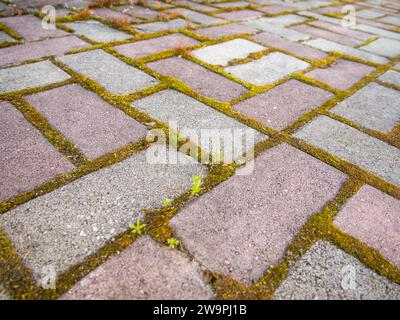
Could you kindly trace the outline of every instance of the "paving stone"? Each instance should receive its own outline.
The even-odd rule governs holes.
[[[0,69],[0,93],[16,91],[34,87],[43,86],[67,80],[70,76],[66,73],[54,65],[49,61],[42,61],[37,63],[27,64],[10,68]]]
[[[107,8],[98,8],[94,9],[91,9],[91,15],[99,17],[109,21],[126,21],[130,23],[135,22],[142,22],[143,20],[114,10]]]
[[[89,159],[94,159],[104,154],[112,151],[134,142],[145,136],[147,131],[145,127],[133,119],[117,108],[111,106],[94,93],[86,90],[76,84],[61,87],[27,96],[27,100],[33,105],[36,110],[46,117],[50,124],[76,145]]]
[[[302,115],[307,112],[321,105],[334,96],[333,94],[327,91],[317,88],[296,80],[290,80],[272,89],[241,102],[233,107],[235,110],[244,114],[263,123],[267,126],[277,130],[282,130]]]
[[[101,50],[95,50],[59,57],[59,60],[77,72],[86,76],[97,82],[107,90],[115,94],[128,94],[154,85],[158,83],[157,80],[140,70],[130,66],[113,56]]]
[[[287,247],[295,235],[311,215],[322,208],[326,202],[333,198],[346,178],[344,174],[307,154],[300,151],[286,144],[282,144],[263,153],[255,159],[254,170],[250,175],[235,175],[187,205],[169,222],[184,245],[195,258],[211,271],[217,271],[235,278],[247,284],[259,279],[271,265],[277,265],[282,259]]]
[[[41,184],[56,177],[57,176],[73,170],[74,166],[52,146],[34,126],[30,124],[16,108],[7,102],[0,102],[0,109],[1,113],[0,122],[1,127],[0,136],[0,152],[1,150],[0,164],[1,168],[0,173],[0,200],[7,200],[15,196],[20,193],[30,191]]]
[[[0,49],[1,58],[0,66],[3,66],[11,64],[19,63],[24,61],[38,59],[44,57],[58,55],[68,52],[68,51],[80,49],[89,46],[89,44],[78,38],[74,36],[66,36],[68,37],[56,38],[34,42],[28,42],[24,44],[13,46],[11,46]]]
[[[345,232],[360,240],[369,246],[378,250],[389,260],[400,267],[400,250],[398,245],[400,242],[400,218],[399,214],[400,210],[400,201],[366,184],[351,198],[346,202],[338,214],[334,221],[335,225]]]
[[[378,36],[396,40],[400,40],[400,34],[395,32],[391,31],[384,30],[376,27],[363,24],[360,24],[360,23],[353,27],[356,29],[360,31],[362,31],[374,34]]]
[[[216,65],[227,65],[231,60],[235,59],[246,58],[249,54],[261,51],[266,49],[265,47],[250,41],[243,39],[235,39],[225,42],[221,43],[200,48],[192,51],[192,55],[197,58],[209,64]]]
[[[158,244],[149,237],[145,236],[140,238],[121,253],[112,257],[102,265],[76,284],[69,292],[62,296],[62,300],[111,300],[117,300],[170,299],[211,299],[214,295],[209,286],[205,284],[205,279],[199,266],[195,261],[191,261],[180,252]]]
[[[263,32],[253,36],[253,39],[259,42],[264,45],[275,48],[283,50],[288,51],[301,57],[310,59],[314,60],[326,58],[327,54],[319,50],[312,48],[306,46],[299,43],[293,42],[274,35],[272,35],[266,32]]]
[[[311,22],[308,24],[317,27],[326,29],[339,34],[346,35],[344,36],[355,38],[364,41],[366,41],[370,39],[375,37],[376,36],[349,28],[347,28],[333,24],[323,21],[317,21],[319,20]]]
[[[385,58],[357,49],[339,44],[328,40],[322,39],[315,39],[309,40],[303,43],[309,46],[326,52],[330,52],[335,51],[352,56],[365,60],[370,61],[381,64],[385,64],[389,61]]]
[[[139,58],[160,52],[172,49],[193,46],[200,43],[199,42],[182,34],[178,33],[150,39],[122,45],[114,47],[115,50],[124,55],[134,58]]]
[[[66,26],[74,30],[74,33],[78,35],[84,36],[93,41],[100,42],[110,42],[124,40],[131,38],[133,35],[112,28],[97,21],[93,20],[84,21],[65,23]]]
[[[161,60],[149,63],[148,66],[154,70],[165,75],[174,77],[184,82],[201,94],[221,101],[229,101],[245,93],[247,89],[241,85],[226,78],[216,73],[212,72],[197,64],[187,60],[177,57]],[[190,69],[190,73],[186,71]]]
[[[254,34],[258,32],[258,29],[253,27],[235,23],[231,24],[226,24],[207,28],[199,29],[194,30],[195,33],[214,39],[218,39],[227,36],[239,34]]]
[[[395,25],[399,27],[400,27],[400,18],[398,17],[391,16],[388,16],[378,19],[380,21],[386,23]]]
[[[294,7],[278,5],[269,5],[271,6],[261,7],[256,9],[270,14],[280,14],[286,12],[298,11],[298,8]]]
[[[162,2],[158,0],[147,0],[146,2],[147,6],[148,6],[155,9],[159,9],[168,8],[172,7],[172,5],[167,3]]]
[[[400,150],[379,140],[342,123],[334,120],[325,116],[319,116],[295,133],[295,137],[302,139],[311,144],[347,161],[352,162],[381,177],[389,182],[400,185]]]
[[[395,85],[400,86],[400,72],[389,70],[380,76],[378,79],[384,82]]]
[[[177,130],[183,135],[189,137],[194,142],[198,144],[205,150],[211,153],[218,151],[223,153],[224,159],[229,163],[228,159],[232,160],[236,159],[246,152],[250,152],[253,147],[257,142],[268,139],[264,135],[231,118],[184,94],[173,90],[165,90],[160,92],[133,102],[132,105],[136,108],[152,117],[165,123]],[[236,141],[233,140],[235,130],[243,132],[241,133],[243,143],[236,149],[232,151],[227,147],[226,149],[221,143],[221,150],[213,150],[213,146],[209,146],[209,141],[204,142],[205,136],[204,130],[219,130],[221,134],[226,131],[229,135],[231,147]],[[247,130],[253,135],[254,141],[245,141],[245,131]]]
[[[180,156],[192,162],[185,164],[157,164],[148,160],[147,154],[155,151],[145,150],[121,162],[94,172],[51,192],[17,207],[0,216],[0,227],[12,242],[14,247],[21,256],[25,265],[32,269],[35,279],[39,279],[43,266],[53,266],[57,273],[62,272],[73,265],[82,262],[84,258],[93,253],[118,234],[128,229],[128,224],[135,222],[137,217],[142,217],[141,209],[160,207],[166,198],[173,198],[191,188],[191,176],[200,172],[203,168],[185,155]],[[158,192],[153,192],[156,185]]]
[[[291,5],[295,6],[303,10],[307,10],[316,8],[330,4],[330,3],[326,1],[312,0],[311,1],[307,1],[292,3]]]
[[[174,0],[173,3],[177,5],[182,5],[190,7],[192,9],[205,12],[210,12],[218,10],[218,9],[208,6],[190,1],[184,0]]]
[[[6,33],[2,31],[0,31],[0,43],[7,42],[13,42],[16,40],[10,36]]]
[[[375,83],[370,83],[332,109],[330,110],[333,112],[365,127],[387,133],[393,130],[400,118],[400,105],[398,102],[400,98],[400,92],[396,90],[385,87]]]
[[[273,24],[277,24],[283,26],[288,26],[294,24],[303,22],[307,20],[307,18],[293,14],[288,14],[286,15],[282,15],[274,17],[270,17],[262,18],[266,21]]]
[[[387,300],[392,299],[397,301],[400,297],[400,286],[377,274],[373,271],[365,266],[360,261],[337,248],[328,242],[320,240],[290,269],[287,277],[276,291],[275,298],[279,300]],[[354,273],[355,289],[346,286],[352,283],[346,280]]]
[[[346,60],[343,59],[339,59],[327,68],[315,69],[305,74],[312,78],[328,84],[333,87],[338,89],[345,90],[349,88],[368,74],[375,70],[375,68],[359,63]]]
[[[154,33],[164,31],[183,29],[184,28],[190,24],[185,20],[179,18],[177,19],[170,20],[168,21],[156,22],[141,24],[137,24],[133,26],[136,29],[142,32],[149,33]]]
[[[365,10],[360,10],[356,12],[356,17],[359,18],[357,17],[368,19],[373,19],[377,18],[382,17],[386,14],[384,13],[369,9],[363,9]]]
[[[184,16],[190,20],[196,23],[198,23],[204,25],[210,25],[222,22],[224,22],[224,20],[219,18],[214,17],[194,11],[187,9],[180,8],[178,11]],[[167,12],[171,12],[169,9]]]
[[[250,3],[245,1],[234,1],[234,2],[216,3],[212,5],[219,8],[237,8],[246,7],[250,5]]]
[[[21,35],[26,41],[35,41],[55,37],[61,37],[70,34],[60,29],[45,29],[42,27],[42,23],[41,19],[31,15],[24,15],[22,16],[16,16],[12,17],[0,18],[0,23],[2,23],[9,27],[14,31]]]
[[[278,52],[274,52],[260,59],[245,64],[237,65],[225,68],[226,71],[243,80],[255,85],[263,85],[272,83],[294,72],[306,69],[310,66],[310,64],[296,58]]]
[[[222,13],[215,15],[217,16],[224,19],[228,20],[237,21],[252,19],[260,17],[264,14],[263,13],[258,11],[250,10],[244,9],[246,10],[242,10],[227,12]]]
[[[389,39],[380,38],[370,43],[365,46],[360,47],[361,50],[363,50],[380,55],[385,56],[390,58],[395,56],[400,55],[400,41],[397,41]]]
[[[146,19],[155,19],[158,17],[159,13],[158,11],[152,10],[141,6],[133,5],[129,5],[125,6],[120,6],[114,7],[114,9],[121,12],[125,14],[131,15],[135,17]]]

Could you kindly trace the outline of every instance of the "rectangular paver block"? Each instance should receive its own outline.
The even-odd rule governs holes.
[[[116,11],[117,10],[123,13],[137,17],[145,19],[155,19],[158,17],[159,13],[158,11],[153,10],[140,6],[134,5],[130,5],[128,6],[118,6],[114,7]]]
[[[260,17],[264,14],[263,13],[258,11],[250,10],[244,9],[246,10],[242,10],[227,12],[217,14],[218,17],[228,20],[234,21],[238,21],[252,19]]]
[[[188,165],[164,164],[155,164],[148,161],[146,154],[152,150],[145,150],[121,162],[92,173],[62,187],[52,192],[30,201],[0,216],[0,226],[12,242],[15,248],[23,257],[24,264],[31,268],[36,280],[44,266],[53,266],[58,274],[75,264],[82,262],[84,258],[95,252],[109,240],[118,234],[128,229],[128,224],[135,222],[137,217],[142,217],[141,209],[160,207],[166,198],[173,198],[191,188],[191,176],[202,170],[201,166],[191,161]]]
[[[398,86],[400,86],[400,72],[389,70],[377,78],[381,81]]]
[[[235,23],[231,24],[227,24],[217,26],[194,30],[195,33],[214,39],[218,39],[227,36],[239,34],[254,34],[258,32],[258,29],[253,27],[241,24]]]
[[[167,21],[149,22],[151,23],[137,24],[132,26],[134,28],[141,32],[150,33],[154,33],[164,31],[166,31],[182,29],[190,25],[190,23],[184,19],[178,18],[179,19],[175,19]]]
[[[311,122],[298,131],[295,136],[317,147],[325,150],[343,159],[356,164],[390,182],[395,184],[400,185],[400,150],[379,140],[342,123],[334,120],[325,116],[319,116]]]
[[[377,20],[380,21],[384,23],[392,24],[397,26],[400,27],[400,19],[399,17],[391,16],[387,16],[379,19]]]
[[[364,50],[375,54],[380,55],[391,58],[400,55],[400,41],[398,41],[390,39],[380,38],[364,46],[360,47],[360,50]]]
[[[208,6],[198,3],[186,0],[174,0],[173,2],[174,4],[187,6],[195,10],[206,12],[212,12],[218,10],[218,9]],[[178,8],[177,10],[179,10]]]
[[[380,28],[368,25],[358,23],[358,24],[355,25],[354,28],[360,31],[371,33],[381,37],[397,40],[400,40],[400,34],[392,31],[384,30]],[[388,26],[391,27],[393,26]]]
[[[361,40],[365,41],[375,37],[374,35],[355,30],[351,29],[352,28],[347,28],[327,22],[318,20],[316,21],[310,22],[309,25],[315,26],[317,27],[326,29],[331,31],[337,33]]]
[[[255,168],[251,175],[235,175],[184,207],[170,222],[174,230],[185,246],[196,259],[212,271],[220,272],[225,275],[229,275],[247,284],[257,280],[266,272],[271,265],[277,265],[283,257],[287,247],[295,235],[311,215],[322,208],[326,202],[333,198],[346,178],[344,174],[307,154],[300,151],[286,144],[282,144],[263,153],[255,159]]]
[[[128,94],[154,85],[159,82],[154,78],[140,70],[129,65],[118,59],[112,55],[107,53],[102,50],[94,50],[75,54],[62,56],[57,58],[63,63],[77,72],[86,76],[97,82],[107,90],[115,94]]]
[[[112,257],[76,284],[70,291],[63,295],[62,299],[67,300],[71,299],[76,300],[110,300],[158,299],[211,299],[214,294],[206,283],[200,267],[195,261],[191,261],[178,250],[172,250],[155,242],[150,237],[146,236],[140,238],[122,252]]]
[[[1,114],[0,121],[0,168],[0,200],[7,200],[20,193],[30,191],[41,184],[62,174],[73,170],[74,166],[50,144],[38,130],[26,120],[22,114],[13,106],[7,102],[0,102],[0,110]]]
[[[280,14],[286,12],[290,12],[299,10],[298,8],[294,7],[287,6],[283,5],[270,5],[268,6],[257,8],[258,10],[271,14]]]
[[[95,9],[91,9],[91,15],[94,16],[102,18],[102,19],[114,22],[122,21],[130,23],[135,22],[141,22],[144,20],[137,18],[133,17],[129,15],[123,13],[107,8],[97,8]]]
[[[225,20],[208,15],[187,9],[179,8],[181,9],[174,9],[174,11],[178,10],[177,11],[190,20],[196,23],[198,23],[204,25],[210,25],[222,22],[226,21]]]
[[[237,8],[246,7],[250,5],[250,3],[245,1],[234,1],[234,2],[216,3],[212,5],[219,8]]]
[[[307,19],[307,18],[293,14],[289,14],[285,15],[282,15],[274,17],[267,17],[263,20],[273,24],[277,24],[283,26],[287,26],[298,23],[301,23],[309,19]]]

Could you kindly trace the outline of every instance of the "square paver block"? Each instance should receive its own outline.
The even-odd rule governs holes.
[[[55,149],[34,126],[30,124],[16,108],[7,102],[0,102],[0,110],[1,114],[0,121],[0,168],[0,200],[7,200],[20,193],[30,191],[41,184],[62,174],[73,170],[74,166]]]
[[[29,60],[32,60],[44,57],[58,55],[68,52],[68,51],[80,49],[89,46],[89,44],[78,38],[74,36],[66,36],[68,37],[54,38],[52,39],[34,42],[30,42],[20,45],[15,46],[11,46],[0,49],[0,53],[1,57],[0,66],[4,66],[10,64],[18,63]]]
[[[104,154],[134,142],[146,135],[147,130],[144,126],[124,113],[120,110],[110,105],[94,93],[86,90],[76,84],[61,87],[27,96],[26,98],[33,106],[37,110],[46,117],[49,123],[75,144],[89,159],[94,159]]]
[[[124,40],[131,38],[133,35],[114,29],[95,20],[90,20],[86,21],[65,23],[66,26],[74,30],[74,33],[78,35],[84,36],[93,41],[100,42],[110,42]]]
[[[4,69],[0,69],[0,93],[16,91],[35,87],[48,85],[50,84],[64,81],[70,78],[70,76],[49,61],[42,61],[36,63],[28,64]]]
[[[152,22],[148,23],[140,24],[133,25],[133,29],[134,28],[141,32],[148,33],[154,33],[164,31],[176,30],[185,28],[191,24],[187,21],[183,19],[177,18],[179,19],[175,19],[167,21]]]
[[[187,9],[180,8],[179,10],[174,9],[173,11],[177,11],[188,19],[196,23],[198,23],[204,25],[210,25],[222,22],[226,21],[225,20],[208,15]]]
[[[73,265],[82,262],[84,258],[95,252],[116,235],[127,230],[129,223],[133,223],[138,217],[142,217],[141,209],[160,207],[166,198],[174,198],[191,188],[191,176],[204,169],[191,158],[181,155],[188,160],[187,165],[178,164],[157,164],[148,160],[148,154],[152,154],[155,150],[145,150],[121,162],[89,174],[52,192],[30,201],[0,216],[0,226],[5,233],[12,242],[14,247],[23,257],[23,261],[26,266],[31,268],[36,279],[44,266],[53,266],[57,273],[62,272]]]
[[[16,40],[10,36],[6,33],[2,31],[0,31],[0,43],[7,42],[13,42]]]
[[[112,257],[80,281],[68,292],[62,296],[62,300],[106,300],[161,299],[211,299],[214,295],[209,286],[205,284],[204,276],[199,266],[195,261],[191,261],[178,250],[172,250],[155,242],[148,235],[139,239],[122,252]]]
[[[250,41],[243,39],[234,39],[229,41],[205,47],[192,51],[193,56],[207,63],[214,65],[227,65],[231,60],[236,59],[245,58],[251,53],[261,51],[266,49],[265,47]]]
[[[283,26],[288,26],[292,24],[301,23],[309,19],[307,19],[307,18],[293,14],[289,14],[285,15],[282,15],[274,17],[267,17],[263,19],[268,22],[273,24],[277,24]]]
[[[357,259],[349,255],[326,241],[319,240],[310,250],[306,252],[296,264],[290,268],[287,277],[282,283],[275,293],[275,299],[282,300],[392,300],[396,300],[400,299],[400,286],[379,275],[364,265]],[[342,286],[342,282],[351,286],[352,282],[347,282],[345,276],[349,276],[354,273],[354,289],[346,286]]]
[[[400,249],[398,245],[400,242],[400,201],[366,184],[350,199],[345,204],[334,221],[335,225],[347,233],[379,251],[388,259],[400,267]]]
[[[242,25],[244,24],[232,23],[234,24],[229,24],[219,25],[217,26],[194,30],[194,32],[200,35],[205,36],[212,39],[218,39],[227,36],[241,34],[254,34],[258,32],[258,29],[250,26]]]
[[[309,67],[309,63],[303,61],[285,54],[274,52],[258,60],[243,64],[233,66],[225,68],[225,71],[249,83],[260,86],[272,83],[294,72],[303,70]]]
[[[97,82],[107,90],[115,94],[128,94],[154,85],[159,82],[154,78],[140,70],[129,65],[118,59],[112,55],[100,50],[94,50],[75,54],[62,56],[57,58],[63,63],[77,72],[86,76]]]
[[[212,271],[228,275],[248,284],[259,279],[271,265],[277,265],[282,259],[288,246],[296,234],[312,214],[322,209],[325,203],[333,198],[346,178],[344,174],[307,154],[286,144],[282,144],[261,154],[255,159],[254,170],[250,175],[235,175],[184,207],[171,221],[171,225],[179,238],[196,259]]]
[[[365,127],[380,131],[387,133],[393,130],[400,118],[400,106],[399,102],[400,96],[400,92],[396,90],[379,85],[375,83],[370,83],[342,102],[330,110],[334,113],[349,119]]]
[[[390,39],[381,38],[372,42],[365,46],[360,47],[361,50],[363,50],[390,58],[395,56],[400,55],[400,41],[398,41]]]
[[[313,145],[347,161],[352,162],[361,167],[369,171],[394,184],[400,185],[400,150],[379,140],[342,123],[325,116],[319,116],[295,133],[295,137],[302,139]]]
[[[241,102],[233,107],[235,110],[244,114],[263,123],[267,126],[277,130],[282,130],[299,117],[305,113],[321,105],[334,96],[332,93],[296,80],[292,79],[272,89]]]
[[[242,10],[227,12],[217,14],[218,17],[228,20],[236,21],[252,19],[260,17],[264,14],[263,13],[258,11],[250,10],[244,9],[246,10]]]
[[[177,78],[190,86],[201,94],[217,100],[228,101],[233,99],[245,93],[248,89],[239,84],[190,61],[177,57],[157,61],[147,64],[150,68],[155,70],[160,73]]]
[[[377,78],[381,81],[384,82],[398,86],[400,86],[400,72],[389,70]]]
[[[349,88],[368,74],[375,70],[375,68],[359,63],[341,59],[328,66],[330,67],[319,69],[315,69],[305,74],[312,78],[328,84],[333,87],[338,89],[345,90]]]
[[[30,15],[24,15],[22,16],[16,16],[12,17],[0,18],[0,23],[4,24],[19,34],[27,41],[35,41],[55,37],[62,37],[70,34],[60,29],[46,29],[42,27],[42,20],[34,16]]]
[[[145,19],[157,19],[159,12],[154,10],[149,9],[141,6],[134,5],[130,5],[128,6],[119,6],[113,7],[117,10],[123,13],[137,17]]]
[[[199,43],[199,42],[195,40],[179,33],[150,39],[122,45],[113,48],[120,53],[127,56],[134,58],[138,58],[146,56],[160,52],[176,48],[186,47],[193,46]]]
[[[272,35],[266,32],[263,32],[253,36],[253,39],[257,41],[266,46],[275,48],[291,52],[291,53],[301,57],[310,59],[314,60],[326,58],[327,54],[319,50],[312,48],[306,46],[280,37],[278,36]]]
[[[165,90],[133,102],[132,105],[139,110],[148,114],[152,117],[165,123],[178,131],[183,135],[188,137],[194,142],[198,144],[205,150],[211,153],[222,152],[224,161],[229,163],[236,159],[243,154],[251,151],[256,143],[267,138],[266,136],[200,102],[182,93],[172,90]],[[214,138],[215,133],[215,138],[220,141],[220,146],[210,144],[210,139]],[[212,136],[209,140],[207,134],[208,133]],[[252,136],[248,138],[247,134]],[[216,134],[220,133],[220,137]],[[225,134],[227,137],[225,141]]]
[[[362,32],[348,28],[333,24],[328,22],[322,21],[317,20],[317,21],[310,22],[309,25],[329,30],[333,32],[337,33],[361,40],[365,41],[375,37],[374,35]]]

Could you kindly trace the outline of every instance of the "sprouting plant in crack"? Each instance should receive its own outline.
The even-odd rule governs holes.
[[[144,235],[143,234],[146,224],[142,223],[140,219],[141,218],[137,218],[136,222],[133,224],[129,224],[129,226],[131,230],[132,235],[136,236],[140,235]]]
[[[197,195],[202,189],[201,185],[202,183],[202,172],[200,172],[196,175],[193,175],[192,178],[192,186],[191,191],[192,195]]]
[[[167,241],[168,246],[172,249],[174,249],[179,246],[182,250],[182,246],[180,240],[179,240],[175,238],[171,238],[167,239]]]
[[[168,198],[166,199],[165,199],[162,205],[163,207],[167,207],[170,206],[173,201],[173,199]]]

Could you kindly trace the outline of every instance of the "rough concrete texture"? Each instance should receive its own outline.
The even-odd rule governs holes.
[[[290,270],[287,277],[276,291],[275,298],[279,300],[327,300],[325,299],[334,300],[371,300],[382,299],[387,300],[391,299],[396,300],[400,299],[400,286],[377,274],[362,264],[355,258],[349,255],[327,242],[319,240]]]
[[[127,94],[135,92],[157,84],[158,81],[146,73],[125,63],[113,56],[101,50],[94,50],[92,51],[84,52],[71,55],[62,56],[58,58],[60,61],[75,71],[88,77],[97,82],[107,90],[115,94]]]
[[[384,82],[398,86],[400,86],[400,72],[390,70],[386,72],[379,77],[377,78],[380,80]]]
[[[254,34],[258,32],[257,28],[236,23],[232,23],[234,24],[227,24],[221,25],[200,29],[196,29],[194,32],[200,35],[205,36],[212,39],[218,39],[227,36],[238,34]]]
[[[240,79],[255,85],[264,85],[272,83],[294,72],[306,69],[311,65],[308,63],[288,55],[277,52],[274,52],[258,60],[243,64],[225,68],[225,71]]]
[[[161,246],[149,237],[145,236],[136,241],[121,253],[112,257],[105,263],[92,272],[79,282],[61,298],[65,300],[97,300],[101,299],[136,300],[149,299],[153,300],[176,299],[209,299],[213,297],[213,293],[205,281],[199,266],[195,261],[191,261],[177,249],[173,250],[165,246]]]
[[[248,10],[244,9],[246,10],[241,10],[229,12],[222,13],[215,15],[217,16],[224,19],[234,21],[238,21],[252,19],[260,17],[264,14],[263,13],[258,11],[250,10]]]
[[[400,150],[379,140],[342,123],[334,120],[325,116],[319,116],[299,130],[295,135],[296,137],[304,140],[309,143],[327,151],[343,159],[354,163],[359,166],[372,172],[389,182],[400,185]]]
[[[334,224],[347,233],[381,252],[381,254],[400,268],[400,249],[398,245],[400,242],[400,201],[366,184],[348,201],[344,205],[335,219]]]
[[[380,38],[364,46],[360,47],[361,50],[363,50],[379,55],[391,58],[400,55],[400,41],[398,41],[390,39]]]
[[[400,93],[396,90],[374,83],[370,83],[345,100],[340,103],[330,111],[334,113],[349,119],[354,122],[371,129],[387,133],[394,129],[396,125],[400,120],[400,103],[399,105]]]
[[[270,90],[243,101],[234,106],[235,110],[242,113],[251,118],[258,120],[267,126],[277,130],[282,130],[302,115],[307,112],[323,104],[334,96],[332,93],[304,83],[297,80],[290,80]]]
[[[269,266],[279,264],[289,243],[311,215],[321,209],[327,201],[333,198],[346,178],[344,174],[312,157],[286,144],[282,144],[264,152],[256,158],[253,172],[248,175],[236,175],[219,185],[209,192],[185,206],[170,222],[172,227],[187,249],[207,268],[233,277],[248,284],[260,278],[267,270]]]
[[[148,67],[162,74],[174,77],[184,82],[201,94],[217,100],[228,101],[237,97],[245,93],[247,89],[241,85],[228,79],[201,66],[185,59],[177,57],[174,57],[149,63]]]
[[[227,65],[231,60],[236,59],[246,58],[249,54],[267,49],[265,47],[250,41],[243,39],[235,39],[225,42],[200,48],[192,51],[192,55],[197,58],[209,64],[216,65]]]
[[[141,32],[149,33],[153,33],[162,31],[166,31],[182,29],[191,24],[187,21],[179,18],[177,19],[173,19],[168,21],[154,22],[133,25],[133,28]]]
[[[0,93],[16,91],[36,87],[43,86],[67,80],[70,76],[49,61],[36,62],[38,63],[27,64],[15,67],[3,69],[0,70]]]
[[[173,198],[190,189],[192,175],[202,171],[202,167],[185,156],[180,156],[188,160],[187,165],[165,164],[159,164],[153,163],[147,159],[147,154],[152,155],[153,151],[145,150],[121,162],[94,172],[41,197],[32,200],[0,216],[0,226],[12,242],[16,250],[23,257],[23,261],[33,272],[35,278],[39,279],[41,271],[44,266],[53,266],[58,273],[64,271],[69,267],[80,262],[89,255],[95,252],[108,241],[120,233],[128,229],[128,224],[135,222],[137,217],[142,217],[141,209],[160,207],[165,199]]]
[[[16,108],[7,102],[0,102],[0,111],[1,115],[0,120],[0,155],[0,200],[7,200],[20,193],[29,191],[43,183],[54,178],[59,175],[73,170],[74,166],[49,143],[36,128],[32,126]]]

